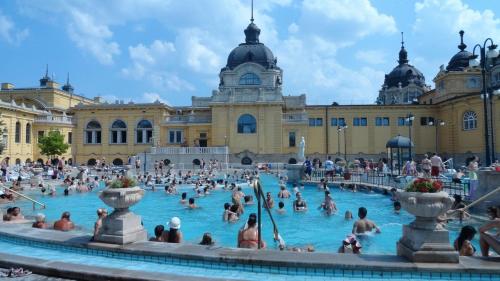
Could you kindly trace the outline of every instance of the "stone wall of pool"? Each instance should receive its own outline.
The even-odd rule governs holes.
[[[34,229],[26,225],[4,223],[0,223],[0,240],[15,244],[27,245],[33,247],[54,249],[91,255],[166,264],[181,265],[206,268],[229,269],[251,272],[282,274],[302,274],[310,276],[351,277],[361,278],[366,277],[418,279],[444,278],[456,280],[468,280],[472,279],[489,280],[500,280],[500,258],[460,257],[460,263],[454,264],[414,263],[393,255],[364,255],[317,253],[305,253],[271,250],[263,250],[239,249],[214,246],[205,246],[186,244],[175,244],[152,242],[141,242],[125,245],[116,245],[90,242],[90,236],[84,233]]]

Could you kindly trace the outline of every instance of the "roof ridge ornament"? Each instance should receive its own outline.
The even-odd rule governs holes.
[[[251,0],[251,19],[250,19],[252,23],[254,22],[253,11],[253,0]]]
[[[465,43],[464,45],[463,38],[465,32],[462,30],[461,29],[459,33],[460,35],[460,39],[461,37],[460,41],[461,41],[460,45],[458,45],[458,48],[462,51],[464,51],[466,49],[467,45]]]
[[[245,39],[245,43],[248,44],[258,44],[259,42],[260,29],[254,24],[253,9],[253,0],[251,2],[251,16],[250,23],[244,31],[246,37]]]
[[[399,61],[398,59],[399,64],[406,64],[410,61],[407,58],[407,52],[404,47],[404,39],[403,32],[401,32],[401,49],[399,53]]]

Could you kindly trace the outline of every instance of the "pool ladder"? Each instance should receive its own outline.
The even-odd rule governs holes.
[[[2,187],[4,191],[7,190],[27,200],[32,202],[33,206],[33,210],[35,210],[37,205],[41,206],[42,209],[45,209],[46,207],[46,205],[34,199],[23,194],[12,189],[6,187]]]

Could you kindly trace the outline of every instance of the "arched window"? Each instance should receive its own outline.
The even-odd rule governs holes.
[[[123,160],[119,158],[115,158],[117,159],[114,159],[112,163],[114,164],[112,165],[118,166],[122,166],[123,164]]]
[[[91,158],[87,161],[87,165],[90,166],[95,166],[97,163],[96,159],[92,158]]]
[[[121,120],[117,120],[112,123],[110,131],[110,143],[113,144],[123,144],[127,143],[127,126],[125,122]]]
[[[88,144],[100,144],[101,142],[101,126],[99,122],[95,121],[90,121],[87,125],[85,131],[85,143]]]
[[[259,85],[261,84],[261,80],[260,79],[256,74],[252,73],[246,73],[240,77],[239,84],[242,85]]]
[[[18,120],[15,125],[15,143],[20,143],[21,135],[21,124]]]
[[[146,144],[151,142],[152,141],[153,129],[152,124],[150,121],[146,120],[142,120],[137,124],[136,135],[136,143],[141,144]]]
[[[251,161],[253,160],[249,157],[246,156],[242,158],[241,163],[243,165],[251,165],[253,161]]]
[[[243,114],[243,116],[242,114],[238,120],[237,127],[237,129],[238,133],[247,134],[251,134],[256,133],[256,118],[249,114]]]
[[[477,114],[473,111],[468,111],[463,114],[463,130],[473,130],[477,128]]]
[[[26,125],[25,140],[27,144],[31,143],[31,124],[29,123],[27,124]]]

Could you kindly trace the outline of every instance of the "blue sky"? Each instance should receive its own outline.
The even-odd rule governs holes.
[[[101,96],[110,101],[117,99],[151,102],[157,99],[173,105],[190,105],[191,96],[209,96],[212,90],[217,88],[219,71],[225,65],[229,52],[245,39],[243,31],[249,23],[250,11],[250,0],[106,0],[65,1],[61,0],[31,1],[0,1],[0,52],[1,56],[0,81],[13,83],[18,87],[36,86],[48,63],[50,72],[60,84],[64,82],[69,71],[71,83],[78,93],[88,97]],[[488,36],[500,43],[500,6],[497,1],[447,0],[392,1],[388,0],[255,0],[255,22],[261,29],[261,41],[271,48],[284,72],[284,95],[307,93],[307,104],[330,104],[334,101],[344,104],[373,103],[383,82],[384,76],[395,67],[400,45],[400,31],[404,32],[410,62],[424,73],[428,85],[434,86],[432,80],[441,65],[445,65],[458,50],[460,28],[465,30],[465,42],[471,52],[475,43],[483,42]]]

